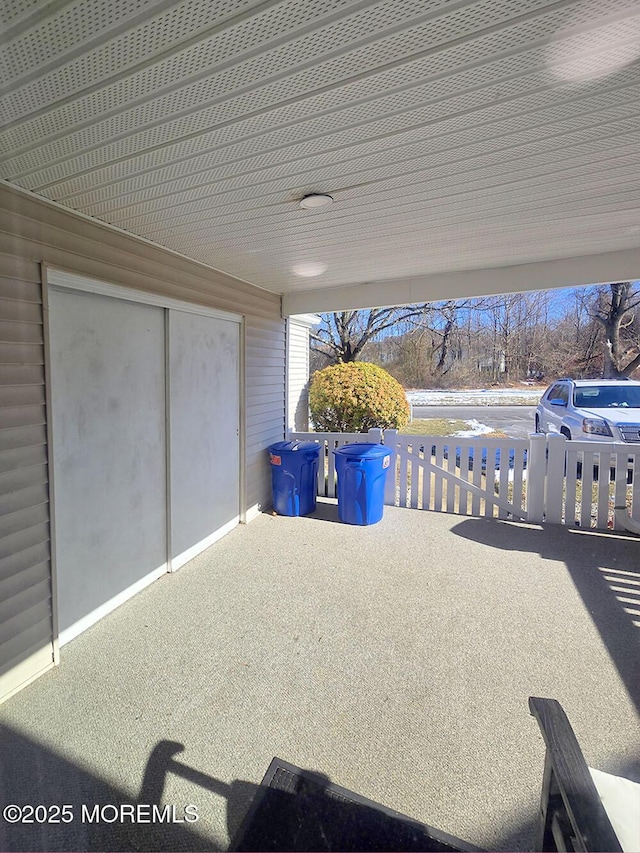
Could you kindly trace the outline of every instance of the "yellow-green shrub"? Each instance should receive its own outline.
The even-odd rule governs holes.
[[[312,378],[309,396],[311,414],[316,430],[330,432],[365,432],[371,428],[400,428],[409,422],[410,409],[402,386],[383,369],[373,364],[364,362],[350,362],[333,365],[316,372]]]

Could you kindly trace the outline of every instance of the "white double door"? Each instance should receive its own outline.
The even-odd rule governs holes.
[[[60,644],[64,644],[165,572],[179,568],[239,522],[239,323],[228,319],[80,291],[49,288],[49,310],[56,577]]]

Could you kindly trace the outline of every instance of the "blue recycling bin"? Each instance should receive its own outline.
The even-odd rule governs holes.
[[[370,525],[379,522],[383,516],[386,475],[390,464],[391,449],[378,444],[366,443],[356,443],[342,446],[334,451],[337,479],[338,511],[340,520],[345,523],[359,525]]]
[[[268,449],[271,463],[273,500],[274,509],[278,514],[288,516],[301,516],[313,512],[316,508],[317,474],[320,445],[314,442],[284,441],[270,445]]]

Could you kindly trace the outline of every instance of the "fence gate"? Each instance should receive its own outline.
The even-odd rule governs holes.
[[[398,506],[472,516],[496,517],[526,520],[526,475],[528,440],[492,439],[398,435],[395,430],[385,430],[385,445],[395,449],[395,483],[390,484],[387,503]]]
[[[373,429],[366,433],[291,433],[290,438],[318,442],[322,445],[318,474],[318,496],[336,496],[336,476],[333,450],[348,443],[359,442],[385,443],[392,451],[385,495],[387,505],[472,516],[554,523],[583,528],[625,529],[624,518],[614,508],[623,508],[636,523],[640,521],[640,460],[640,443],[569,441],[559,435],[533,435],[526,439],[500,439],[400,435],[393,429]]]
[[[529,442],[525,440],[489,439],[398,435],[396,430],[371,429],[368,434],[308,433],[290,433],[290,439],[315,440],[325,448],[320,454],[318,474],[318,496],[335,497],[335,467],[333,450],[348,443],[363,442],[383,443],[393,451],[386,484],[385,503],[390,505],[475,516],[526,519],[526,467]]]

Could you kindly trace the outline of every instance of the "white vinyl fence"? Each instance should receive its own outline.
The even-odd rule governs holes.
[[[336,496],[336,476],[333,449],[355,442],[382,443],[393,451],[386,483],[385,504],[409,508],[535,522],[543,521],[587,528],[618,529],[622,526],[613,513],[615,507],[626,507],[631,518],[640,522],[640,472],[640,444],[568,441],[562,436],[533,435],[526,439],[500,439],[399,435],[396,430],[373,429],[366,433],[291,433],[289,438],[320,443],[323,447],[318,473],[318,496]]]
[[[554,523],[563,523],[570,526],[620,529],[621,525],[615,520],[614,507],[626,507],[632,519],[640,523],[640,445],[615,442],[570,441],[561,436],[533,436],[533,442],[545,441],[547,461],[545,482],[544,511],[545,520]]]

